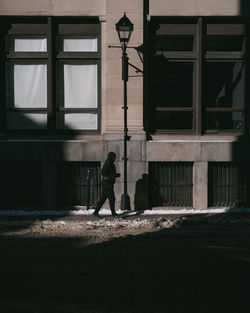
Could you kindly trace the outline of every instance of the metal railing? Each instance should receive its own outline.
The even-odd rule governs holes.
[[[193,195],[192,197],[193,189],[193,162],[149,162],[149,169],[150,185],[151,205],[154,206],[184,206],[191,207],[192,203]]]
[[[101,181],[101,162],[63,162],[58,164],[57,169],[57,204],[61,206],[76,205],[81,205],[86,206],[93,205],[98,199],[100,195]]]
[[[249,205],[249,188],[250,176],[249,165],[245,163],[219,162],[210,162],[208,168],[208,206],[228,206],[232,207],[239,206],[244,206]]]

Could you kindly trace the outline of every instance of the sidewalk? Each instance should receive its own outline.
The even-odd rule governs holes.
[[[181,208],[169,208],[162,207],[158,208],[154,208],[151,210],[126,211],[116,210],[117,214],[124,216],[134,217],[133,216],[147,217],[160,215],[161,216],[186,216],[210,214],[217,214],[234,213],[239,214],[250,213],[250,208],[230,208],[226,207],[203,209]],[[70,208],[66,209],[44,210],[20,209],[4,209],[0,210],[0,218],[7,217],[23,217],[27,216],[48,217],[46,216],[55,217],[59,217],[64,218],[76,216],[82,217],[83,219],[87,219],[92,218],[93,209],[87,210],[86,207],[79,206],[79,207]],[[99,214],[103,217],[109,217],[111,214],[110,210],[105,208],[100,210]]]

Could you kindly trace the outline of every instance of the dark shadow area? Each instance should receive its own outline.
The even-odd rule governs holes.
[[[240,7],[241,15],[244,16],[249,16],[250,14],[250,4],[248,0],[240,0]]]
[[[136,211],[145,210],[149,209],[150,207],[150,193],[149,178],[148,174],[143,174],[141,179],[139,179],[136,183],[134,201],[134,207]]]
[[[0,171],[0,211],[10,211],[10,216],[0,215],[0,223],[11,222],[15,223],[17,220],[16,229],[27,229],[37,221],[50,220],[57,220],[65,216],[69,215],[69,209],[81,206],[86,206],[89,201],[91,207],[99,197],[100,189],[100,162],[80,162],[73,161],[75,157],[74,153],[82,155],[82,150],[89,148],[80,143],[78,144],[70,141],[76,139],[76,135],[67,133],[69,129],[65,129],[65,133],[57,133],[41,132],[39,124],[21,114],[17,124],[29,128],[22,131],[11,131],[0,136],[1,142]],[[19,210],[29,211],[44,210],[44,216],[29,215],[19,216]],[[63,211],[63,216],[58,215],[52,216],[47,215],[49,210],[54,210]],[[11,216],[14,209],[16,216]]]
[[[140,235],[116,239],[88,246],[88,238],[67,238],[53,237],[32,239],[13,236],[6,237],[0,236],[1,246],[0,274],[1,280],[0,306],[1,311],[10,313],[21,312],[31,313],[36,312],[74,313],[87,312],[165,312],[178,313],[183,312],[202,313],[248,313],[250,308],[248,297],[249,291],[247,287],[250,276],[249,266],[250,260],[250,215],[238,215],[225,214],[223,215],[187,216],[180,228],[166,229]]]

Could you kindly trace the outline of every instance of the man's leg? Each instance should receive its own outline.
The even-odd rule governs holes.
[[[97,215],[99,212],[102,206],[106,200],[107,198],[107,194],[105,190],[102,190],[101,197],[96,206],[95,210],[93,214]]]
[[[108,194],[108,198],[110,206],[111,212],[113,216],[116,216],[117,214],[115,211],[115,196],[113,188],[111,188],[110,190],[109,188]]]

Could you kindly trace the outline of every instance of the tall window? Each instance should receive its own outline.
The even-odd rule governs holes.
[[[155,18],[150,22],[149,41],[150,50],[148,66],[149,96],[149,106],[150,117],[149,126],[151,132],[185,132],[208,133],[231,132],[244,132],[247,127],[247,98],[245,86],[246,74],[246,57],[247,45],[246,38],[247,24],[239,20],[206,18],[174,19],[162,19]]]
[[[64,132],[68,131],[93,133],[100,130],[100,119],[99,115],[100,99],[99,93],[100,83],[100,26],[97,19],[63,18],[6,18],[2,17],[1,52],[1,79],[1,131],[21,131],[35,130]]]

